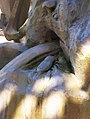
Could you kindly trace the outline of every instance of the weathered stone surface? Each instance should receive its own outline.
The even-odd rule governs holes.
[[[89,7],[89,0],[88,0],[83,3],[82,0],[78,1],[79,0],[71,0],[73,1],[67,0],[58,0],[54,1],[48,0],[46,1],[42,0],[41,2],[37,0],[33,3],[32,9],[29,14],[29,18],[27,26],[27,34],[26,34],[28,42],[28,45],[34,45],[38,43],[47,42],[45,41],[50,41],[51,38],[52,40],[52,35],[49,35],[47,38],[47,34],[51,32],[52,31],[54,31],[61,40],[62,40],[66,45],[68,41],[67,41],[69,36],[68,31],[68,27],[70,27],[74,21],[75,21],[85,14],[88,11]],[[53,5],[55,2],[55,6],[52,7],[52,3]],[[31,44],[29,43],[30,41],[31,43]],[[40,31],[42,32],[39,32]]]
[[[53,5],[55,1],[48,1],[50,0],[40,2],[40,4],[38,0],[36,0],[29,15],[29,18],[27,30],[27,37],[28,41],[30,40],[30,46],[34,45],[39,43],[46,42],[46,40],[50,42],[50,38],[52,40],[51,34],[50,37],[46,38],[48,32],[53,31],[52,34],[53,34],[53,32],[60,38],[61,45],[60,45],[64,51],[66,56],[70,59],[72,65],[74,68],[76,76],[82,78],[86,75],[87,79],[85,80],[88,80],[89,75],[90,71],[89,73],[88,67],[90,63],[89,60],[89,56],[90,55],[86,56],[85,61],[79,58],[76,58],[81,56],[81,54],[78,56],[77,52],[82,52],[80,49],[82,47],[86,47],[83,42],[88,36],[89,38],[89,17],[87,17],[90,14],[86,14],[88,13],[90,9],[90,4],[89,0],[88,0],[83,3],[83,1],[81,0],[80,1],[76,0],[75,1],[73,0],[72,1],[68,0],[69,1],[65,0],[56,1],[56,5],[53,6],[54,8],[52,9],[52,3]],[[83,81],[83,79],[80,80]],[[29,45],[29,42],[27,42],[28,43]],[[42,8],[43,6],[43,10]],[[39,12],[39,16],[38,14]],[[55,38],[54,40],[56,40]],[[84,65],[84,69],[83,67]],[[88,71],[86,71],[87,69]],[[40,31],[42,32],[39,32]]]
[[[0,44],[0,70],[2,68],[13,59],[18,55],[23,52],[27,49],[24,45],[17,43],[4,43]]]
[[[0,119],[21,119],[25,116],[23,112],[24,111],[22,105],[23,107],[23,101],[25,97],[25,91],[28,84],[27,77],[27,75],[22,71],[17,70],[19,71],[10,72],[7,74],[8,75],[3,78],[6,79],[2,81],[2,79],[0,79],[0,101],[1,99],[0,104]]]
[[[30,71],[17,70],[12,72],[12,71],[7,73],[7,76],[3,77],[5,79],[3,82],[1,78],[0,85],[0,89],[1,93],[0,100],[0,111],[1,109],[0,115],[0,119],[21,119],[25,118],[30,119],[28,118],[35,119],[43,119],[44,116],[45,118],[45,108],[47,111],[47,107],[48,105],[46,100],[50,100],[55,96],[59,97],[58,102],[60,98],[62,102],[63,101],[60,96],[63,94],[55,93],[51,93],[50,97],[45,98],[45,100],[43,96],[44,103],[41,102],[42,98],[41,97],[41,101],[38,94],[37,97],[34,92],[32,95],[31,91],[28,90],[29,85],[32,84],[33,79],[29,81],[28,77],[27,76],[29,75],[27,75]],[[39,87],[38,83],[36,82],[37,83],[33,85],[31,89],[32,91],[36,89],[34,85],[38,86],[37,89],[42,88],[40,87]],[[38,81],[42,84],[40,81],[40,80],[44,81],[41,79],[36,80]],[[43,93],[39,90],[35,90],[37,91],[39,91],[38,93]],[[49,118],[50,116],[48,115],[48,111],[46,116]],[[57,112],[59,117],[59,114],[56,109],[56,112],[53,113],[55,113]],[[41,105],[43,105],[43,108],[41,108]],[[43,82],[43,86],[45,85]],[[55,95],[52,97],[51,95]],[[51,109],[48,110],[51,111]],[[56,106],[57,108],[57,103]]]
[[[55,90],[55,88],[58,84],[58,88],[60,86],[61,88],[61,83],[59,85],[58,81],[61,82],[62,82],[63,81],[59,81],[59,77],[55,82],[55,77],[54,79],[50,79],[50,75],[48,75],[48,72],[46,73],[34,80],[31,76],[31,79],[29,76],[30,70],[25,71],[23,70],[14,70],[16,71],[7,72],[7,75],[3,76],[1,80],[0,81],[1,99],[1,106],[0,106],[1,111],[0,118],[3,119],[20,119],[24,118],[31,119],[45,119],[43,118],[51,119],[55,118],[60,119],[58,118],[63,117],[64,110],[66,99],[66,98],[63,92],[59,90]],[[49,91],[48,92],[44,94],[45,90],[47,90]],[[47,89],[51,87],[52,89],[51,91]],[[54,100],[54,105],[52,105],[53,103]],[[58,105],[62,105],[63,106],[58,106]],[[53,106],[51,109],[51,105]],[[36,73],[32,74],[35,75],[35,74]],[[8,93],[7,94],[7,95],[4,94]],[[49,114],[50,111],[50,116]],[[56,75],[58,75],[57,73]],[[50,83],[51,81],[52,83]],[[52,86],[53,83],[53,87]],[[55,110],[52,110],[53,109]]]
[[[42,59],[43,55],[45,57],[46,56],[50,53],[55,54],[53,53],[58,53],[59,48],[59,44],[57,42],[53,42],[51,43],[47,43],[38,45],[29,49],[22,53],[6,65],[5,64],[5,68],[4,66],[0,71],[0,75],[1,77],[6,74],[7,74],[8,71],[14,71],[14,70],[22,67],[23,66],[28,64],[28,62],[30,62],[34,60],[35,59],[36,61],[38,57],[41,56],[39,59],[39,60]]]
[[[1,90],[0,97],[0,108],[1,110],[0,115],[0,119],[21,119],[25,118],[30,119],[46,119],[44,118],[51,119],[59,119],[64,117],[65,110],[65,106],[68,99],[67,97],[69,96],[68,90],[72,89],[73,87],[71,84],[71,79],[70,81],[71,77],[73,81],[72,80],[73,85],[77,85],[77,84],[69,72],[65,73],[56,66],[53,66],[53,70],[50,70],[41,75],[38,74],[36,69],[30,70],[26,70],[16,69],[15,71],[11,71],[7,72],[7,75],[3,75],[2,79],[0,76],[0,92]],[[68,119],[68,114],[66,118],[67,119]],[[69,85],[70,82],[71,88]],[[79,88],[80,90],[80,86],[78,86]],[[32,77],[31,75],[32,73]],[[88,119],[87,117],[86,119]]]
[[[90,59],[89,54],[90,56],[90,51],[85,49],[89,47],[89,34],[90,36],[89,29],[89,23],[90,19],[89,17],[90,15],[88,14],[90,11],[90,1],[88,0],[85,1],[81,0],[58,0],[54,1],[48,0],[47,1],[41,0],[43,1],[36,0],[34,6],[33,4],[32,9],[29,14],[29,20],[27,26],[27,45],[30,47],[39,43],[47,42],[51,42],[53,40],[52,36],[53,34],[57,36],[57,37],[54,38],[54,40],[59,39],[60,41],[60,45],[62,48],[64,52],[66,57],[71,62],[71,66],[73,67],[75,75],[70,73],[69,75],[67,74],[66,74],[63,76],[65,84],[64,90],[65,89],[66,89],[68,94],[69,99],[75,103],[82,103],[81,99],[84,100],[88,95],[86,92],[81,90],[82,86],[88,83],[88,86],[90,82],[89,80],[90,76],[89,73],[90,75],[89,69],[90,71]],[[66,110],[71,109],[68,111],[66,111],[67,113],[66,119],[70,119],[74,118],[72,114],[70,115],[68,114],[72,112],[72,110],[73,106],[75,107],[76,106],[82,113],[78,114],[78,111],[76,111],[76,107],[73,111],[75,111],[75,114],[75,118],[79,117],[80,119],[85,118],[85,119],[89,119],[90,115],[89,116],[90,110],[89,112],[87,109],[90,102],[89,100],[89,102],[83,103],[80,108],[80,105],[79,107],[76,105],[70,105],[70,109],[68,105]],[[49,80],[51,81],[49,88],[46,92],[48,92],[53,89],[52,87],[56,85],[54,84],[58,84],[57,81],[58,83],[58,78],[54,78],[57,79],[56,81],[55,83],[54,80]],[[38,80],[38,83],[35,84],[39,84],[41,88],[42,81]],[[84,109],[88,111],[83,112],[85,111],[83,109],[84,104],[86,104]],[[48,116],[48,111],[47,113],[45,116],[49,117]],[[61,65],[59,63],[59,66],[63,69]],[[49,33],[49,37],[47,39],[46,35],[47,37]],[[86,113],[82,116],[81,116],[83,113]],[[39,88],[41,92],[43,91]],[[79,115],[80,116],[76,116],[77,115]],[[53,118],[51,117],[50,117],[48,118]]]
[[[87,15],[83,17],[79,20],[70,28],[70,40],[69,44],[70,50],[70,58],[72,65],[73,65],[76,76],[84,83],[90,83],[90,49],[89,51],[90,43],[90,28],[89,30],[90,22],[89,24],[90,20],[90,19],[89,15],[90,16],[88,13]]]
[[[52,65],[55,60],[55,57],[53,56],[47,56],[41,64],[40,62],[40,64],[37,68],[37,72],[40,73],[46,71],[50,69]]]
[[[45,1],[43,0],[42,0],[40,4],[39,3],[40,2],[36,0],[33,6],[32,5],[32,9],[30,13],[29,14],[30,17],[27,24],[27,34],[26,32],[27,36],[26,34],[27,40],[27,45],[31,47],[31,46],[36,45],[40,43],[43,43],[50,38],[47,38],[50,36],[48,35],[49,36],[46,35],[50,30],[46,28],[44,20],[46,18],[42,16],[45,16],[42,14],[46,14],[42,11],[44,11],[42,8],[42,4],[41,3]],[[38,3],[39,5],[39,6],[38,8]],[[35,27],[34,25],[35,23]],[[35,6],[37,7],[34,7]]]
[[[35,0],[32,5],[32,10],[30,11],[28,24],[27,25],[27,46],[31,47],[38,44],[46,42],[52,42],[52,40],[60,40],[60,44],[65,54],[66,55],[62,54],[62,50],[60,49],[60,53],[56,56],[58,56],[54,62],[54,64],[45,65],[47,60],[42,61],[39,66],[34,67],[30,70],[23,70],[23,65],[28,65],[37,64],[33,60],[39,61],[41,57],[38,57],[44,55],[43,59],[50,53],[54,51],[54,50],[58,51],[57,49],[59,48],[58,44],[49,43],[36,46],[26,51],[12,61],[3,68],[0,72],[0,88],[2,92],[4,88],[9,89],[11,95],[9,96],[14,96],[15,99],[9,103],[4,99],[5,104],[11,104],[7,108],[3,106],[7,111],[7,113],[2,111],[1,119],[2,119],[7,115],[7,119],[21,119],[25,118],[30,119],[64,119],[62,118],[69,119],[78,119],[76,118],[83,119],[81,118],[90,119],[90,99],[89,101],[90,95],[85,86],[82,90],[82,86],[86,84],[90,85],[89,77],[90,77],[89,73],[90,65],[90,50],[86,50],[89,46],[89,39],[90,35],[89,30],[90,23],[89,25],[90,18],[88,13],[90,9],[90,4],[89,0],[84,1],[82,0],[46,0],[48,1],[42,0]],[[46,70],[42,70],[42,73],[39,73],[37,69],[40,67]],[[70,62],[64,57],[68,55]],[[15,104],[12,104],[14,100]],[[12,95],[12,91],[14,94]],[[63,43],[63,48],[62,46]]]

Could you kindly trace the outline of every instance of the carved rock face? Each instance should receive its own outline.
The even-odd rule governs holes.
[[[55,32],[60,39],[67,43],[69,41],[65,41],[67,40],[69,36],[68,29],[72,24],[73,23],[82,16],[88,11],[89,1],[90,0],[88,0],[84,2],[81,0],[50,0],[46,0],[48,1],[42,0],[43,1],[36,0],[34,4],[32,5],[32,9],[29,14],[29,18],[27,28],[27,40],[32,42],[33,43],[42,43],[46,41],[49,41],[51,36],[47,35],[50,31],[51,30]]]
[[[86,54],[82,49],[81,47],[86,47],[84,46],[86,42],[89,42],[89,38],[87,39],[85,38],[89,37],[90,32],[89,27],[89,17],[85,17],[85,13],[86,14],[89,12],[90,8],[90,1],[88,0],[85,1],[81,0],[46,0],[48,1],[41,0],[43,1],[36,0],[36,4],[34,4],[31,11],[29,15],[29,18],[27,32],[27,39],[29,39],[29,44],[35,44],[42,43],[48,41],[50,41],[52,34],[49,34],[51,30],[52,31],[60,38],[61,43],[60,45],[64,51],[65,55],[68,56],[74,68],[75,72],[78,77],[82,77],[77,75],[86,75],[85,71],[87,70],[86,65],[90,64],[89,61],[89,56],[87,55],[83,61],[81,59],[81,52],[83,52],[85,56]],[[82,72],[83,67],[84,65],[84,69]],[[85,61],[85,66],[84,64]],[[89,16],[88,14],[87,16]],[[84,41],[85,43],[83,43]],[[86,58],[87,56],[88,58]],[[82,63],[80,62],[82,61]],[[47,35],[48,34],[50,35]],[[85,79],[85,76],[84,77]]]
[[[89,80],[90,76],[90,57],[89,44],[90,36],[90,28],[89,30],[90,22],[89,24],[90,20],[89,14],[90,6],[90,1],[88,1],[88,0],[83,3],[83,1],[81,0],[71,0],[73,1],[67,0],[59,0],[61,1],[57,1],[57,4],[55,10],[50,14],[54,15],[51,17],[51,21],[52,25],[48,23],[48,19],[47,22],[47,23],[50,29],[52,29],[59,37],[63,42],[61,42],[60,46],[61,46],[65,53],[66,56],[67,54],[70,59],[71,63],[74,68],[75,73],[78,78],[84,83],[86,82],[90,82]],[[50,20],[50,17],[49,18]]]
[[[25,118],[30,119],[46,119],[44,118],[51,119],[63,119],[63,114],[65,119],[78,119],[76,118],[83,119],[81,118],[90,119],[90,101],[83,103],[84,99],[86,101],[88,98],[88,94],[84,91],[81,90],[84,79],[85,80],[90,83],[89,79],[90,77],[90,51],[88,47],[90,46],[90,36],[89,38],[90,32],[90,15],[88,14],[85,16],[80,12],[81,8],[86,8],[82,6],[83,0],[46,0],[48,1],[42,0],[35,0],[35,4],[32,5],[32,10],[29,15],[29,20],[27,26],[27,39],[30,46],[34,45],[39,44],[38,46],[29,49],[5,66],[0,72],[0,79],[1,77],[0,85],[0,89],[1,93],[0,97],[0,110],[1,108],[0,118],[16,119],[21,119]],[[62,48],[66,53],[69,57],[73,67],[74,67],[75,75],[71,73],[64,55],[60,53],[57,61],[56,57],[55,61],[47,58],[34,69],[30,70],[21,70],[25,64],[27,65],[31,63],[35,64],[34,60],[40,60],[40,56],[45,55],[47,56],[51,52],[58,50],[62,52],[60,49],[59,44],[55,43],[50,43],[40,45],[40,43],[47,42],[45,41],[52,37],[54,32],[62,41],[64,48]],[[76,104],[72,110],[72,105],[65,106],[68,100],[77,103],[82,103],[84,104],[77,106]],[[86,0],[84,6],[88,2],[89,4],[89,0]],[[82,9],[83,10],[88,10],[88,6],[87,9]],[[64,109],[66,110],[64,116]],[[77,112],[77,107],[79,108]],[[47,35],[48,33],[50,37]],[[43,73],[40,71],[44,71]]]

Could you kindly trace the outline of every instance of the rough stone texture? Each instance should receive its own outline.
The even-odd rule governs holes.
[[[28,70],[16,69],[12,71],[13,70],[6,72],[8,73],[2,76],[4,77],[0,77],[0,92],[1,90],[0,99],[0,119],[46,119],[59,119],[64,117],[67,119],[68,119],[68,115],[70,117],[68,114],[70,110],[70,105],[68,105],[69,109],[68,110],[64,116],[66,101],[67,103],[67,97],[69,97],[69,90],[72,89],[72,90],[77,92],[78,91],[73,89],[77,88],[75,86],[75,84],[78,84],[79,89],[80,88],[78,80],[73,77],[75,77],[74,75],[69,73],[68,69],[66,70],[67,65],[63,63],[65,62],[63,62],[59,64],[59,66],[56,62],[52,67],[52,69],[46,72],[43,72],[40,76],[38,73],[36,69]],[[86,96],[82,94],[81,98],[78,94],[80,100],[81,100],[83,95],[83,97]],[[73,102],[76,104],[78,104],[74,101],[71,102]],[[64,67],[62,70],[61,66]],[[64,69],[65,67],[65,72],[63,71]],[[75,79],[73,84],[73,81],[72,80]],[[83,111],[85,107],[83,106]],[[73,91],[72,94],[71,96],[73,96]],[[85,114],[83,117],[86,116]],[[72,98],[68,99],[71,100],[71,99]],[[85,118],[88,119],[90,118]]]
[[[90,19],[89,15],[90,9],[90,1],[88,0],[85,1],[81,0],[52,0],[46,0],[48,1],[41,0],[43,1],[36,0],[34,6],[33,4],[32,9],[29,14],[29,18],[27,26],[27,45],[30,47],[39,43],[47,42],[51,42],[53,40],[59,39],[60,41],[60,45],[62,48],[67,59],[68,60],[70,60],[72,66],[74,70],[73,70],[75,74],[78,79],[81,89],[83,86],[86,90],[87,90],[90,83],[89,79],[90,77],[90,56],[89,43],[90,32],[89,28],[90,24],[89,25]],[[87,111],[86,110],[84,115],[83,116],[79,115],[79,118],[81,118],[85,117],[85,119],[88,119],[90,116],[89,114],[86,114]],[[84,110],[79,107],[79,108],[81,111],[83,115],[84,111]],[[90,102],[86,104],[87,106],[85,107],[86,109],[87,110],[87,107]],[[53,35],[58,36],[52,38]],[[75,85],[76,89],[79,86]],[[75,79],[71,81],[73,82],[72,83],[76,80]],[[76,97],[77,93],[74,93]],[[47,37],[48,35],[49,33],[49,37]],[[84,87],[86,85],[88,87]],[[72,86],[73,88],[74,86],[74,85]],[[73,89],[69,90],[72,91],[72,90]],[[70,99],[73,100],[73,98]],[[75,118],[77,118],[76,115]],[[71,108],[73,107],[72,105]]]
[[[0,71],[0,79],[1,98],[3,99],[3,95],[5,100],[1,101],[1,115],[0,119],[78,119],[90,119],[90,90],[87,89],[90,85],[90,80],[89,82],[90,74],[89,70],[90,68],[90,60],[89,39],[90,38],[89,34],[90,18],[89,16],[90,4],[89,0],[84,1],[82,0],[46,0],[48,1],[42,0],[35,0],[32,4],[32,8],[29,14],[29,18],[27,26],[27,44],[29,47],[36,46],[29,49],[13,60],[3,68]],[[45,57],[50,55],[56,57],[53,63],[53,65],[51,60],[48,65],[45,65],[46,61]],[[37,69],[41,66],[43,70],[39,73]],[[28,64],[33,66],[33,68],[29,70]],[[53,51],[58,51],[59,49],[59,53],[57,54]],[[22,66],[27,66],[28,70],[24,67]],[[6,91],[8,95],[5,96]],[[60,47],[59,44],[58,39],[60,42]],[[46,42],[52,42],[50,43],[44,43]],[[37,65],[36,62],[40,62]],[[62,51],[60,48],[61,45]],[[64,52],[63,54],[62,49]]]
[[[73,1],[67,0],[57,0],[56,2],[54,1],[48,0],[44,2],[43,0],[41,2],[37,0],[33,6],[32,9],[29,14],[29,18],[27,30],[27,40],[28,38],[27,44],[31,46],[39,43],[48,42],[46,41],[51,42],[52,39],[53,41],[52,34],[54,35],[57,34],[57,35],[60,39],[61,45],[60,45],[64,51],[66,56],[70,59],[71,62],[75,72],[78,77],[78,78],[84,75],[87,75],[87,80],[89,76],[88,76],[90,72],[89,72],[85,71],[88,70],[89,71],[87,65],[89,66],[90,62],[89,59],[89,54],[87,54],[88,56],[85,56],[85,61],[80,59],[81,54],[79,55],[78,56],[77,52],[83,52],[82,56],[84,53],[84,51],[80,51],[81,46],[82,47],[86,47],[86,44],[82,42],[90,42],[89,41],[89,37],[88,39],[90,33],[89,32],[89,16],[90,4],[89,0],[83,2],[82,0],[71,0]],[[46,34],[51,33],[47,39],[47,37],[48,35]],[[81,67],[85,66],[84,69]],[[85,41],[85,39],[88,40],[88,41]],[[57,38],[53,39],[56,40]],[[88,45],[89,47],[89,44],[87,43]],[[84,54],[86,55],[86,53]],[[81,75],[79,75],[80,73]],[[82,78],[81,80],[83,80]],[[40,31],[42,32],[39,32]]]
[[[50,77],[51,71],[45,73],[41,75],[41,76],[35,73],[35,69],[33,70],[29,70],[25,71],[23,70],[19,70],[11,71],[7,72],[7,75],[4,75],[1,80],[0,82],[1,98],[0,108],[1,110],[0,119],[20,119],[24,118],[31,119],[45,119],[43,118],[52,119],[56,118],[58,119],[63,116],[64,109],[66,100],[66,98],[63,92],[64,90],[63,86],[64,80],[62,71],[59,71],[58,68],[54,68],[53,66],[53,70],[57,70],[57,71],[53,72],[55,71],[52,72],[53,75],[51,79]],[[32,72],[34,72],[32,77],[30,76]],[[54,100],[54,104],[53,106],[53,102]],[[4,94],[8,93],[7,94],[7,95]],[[53,107],[50,106],[52,105]],[[38,84],[38,88],[37,86]],[[58,78],[55,78],[56,77]],[[53,109],[55,110],[52,110]]]
[[[65,58],[63,55],[61,50],[61,56],[63,56],[64,57],[59,57],[58,61],[57,58],[55,62],[53,65],[52,65],[50,70],[46,72],[43,71],[41,75],[37,72],[37,68],[29,70],[25,70],[17,69],[15,68],[15,64],[10,63],[6,66],[0,71],[0,89],[2,93],[1,94],[1,113],[0,118],[3,119],[20,119],[25,118],[30,119],[28,118],[35,119],[42,119],[46,118],[48,119],[52,119],[57,118],[55,119],[63,118],[64,114],[65,107],[67,99],[68,96],[68,99],[75,103],[79,102],[82,103],[83,101],[88,99],[87,97],[88,95],[85,96],[85,91],[84,93],[80,92],[80,96],[78,92],[81,91],[81,85],[79,85],[79,83],[76,77],[72,74],[70,74],[69,68],[66,62]],[[74,96],[75,101],[72,100],[72,97]],[[78,87],[78,90],[76,86],[75,88],[75,83]],[[22,60],[24,56],[25,57],[23,54]],[[7,93],[6,97],[5,94],[5,93]],[[43,61],[43,62],[44,63],[46,60]],[[83,95],[83,99],[82,101],[82,97]],[[44,66],[43,64],[42,69]],[[12,64],[11,66],[9,65]],[[77,98],[78,96],[78,100]],[[4,97],[4,101],[3,99]]]
[[[89,50],[90,44],[90,28],[89,30],[90,22],[90,17],[88,16],[90,16],[88,13],[87,15],[83,17],[79,20],[73,25],[72,26],[70,29],[70,41],[69,45],[70,49],[70,59],[74,68],[75,73],[78,78],[80,78],[81,81],[88,83],[90,83],[90,48]]]
[[[0,69],[3,67],[13,59],[18,55],[23,52],[27,49],[24,45],[17,43],[4,43],[0,44]]]
[[[59,50],[60,50],[59,45],[57,42],[53,42],[51,43],[47,43],[38,45],[29,49],[22,53],[18,56],[15,58],[4,67],[0,70],[0,75],[1,77],[6,74],[7,74],[8,71],[14,71],[14,70],[22,67],[29,64],[30,63],[36,61],[35,64],[38,60],[39,59],[40,60],[50,54],[53,54],[51,55],[57,54]],[[34,63],[33,65],[35,65]]]
[[[69,42],[64,40],[68,40],[69,35],[68,32],[68,27],[70,27],[74,21],[75,21],[85,14],[88,11],[89,7],[88,9],[89,4],[89,0],[88,0],[84,2],[81,0],[64,0],[56,0],[55,3],[56,4],[53,4],[54,0],[53,1],[51,0],[43,1],[45,0],[39,1],[40,0],[35,0],[31,10],[29,14],[29,18],[27,26],[27,40],[28,40],[27,44],[29,45],[29,42],[33,44],[41,43],[47,41],[51,41],[49,40],[54,38],[52,38],[52,34],[56,33],[59,38],[66,44],[67,42]],[[54,33],[52,32],[53,30],[54,32]],[[49,33],[49,37],[48,35]],[[51,5],[52,4],[54,5]]]

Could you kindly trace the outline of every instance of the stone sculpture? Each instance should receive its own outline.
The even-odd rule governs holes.
[[[4,89],[7,94],[7,100],[2,100],[4,109],[0,115],[0,119],[19,119],[24,119],[22,118],[29,119],[73,119],[78,119],[76,118],[83,119],[81,118],[89,119],[90,117],[89,104],[90,106],[90,69],[90,52],[89,48],[90,32],[89,28],[90,24],[90,1],[88,0],[85,1],[81,0],[33,0],[32,3],[32,8],[29,13],[28,17],[26,33],[26,44],[25,44],[28,49],[19,55],[11,61],[0,70],[0,88],[2,92],[2,97],[6,98],[3,93]],[[74,111],[73,109],[74,114],[71,113],[74,105]],[[15,102],[15,105],[12,103]],[[78,113],[78,118],[77,116]]]

